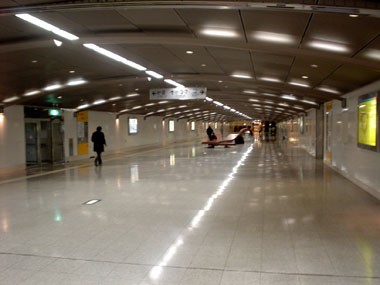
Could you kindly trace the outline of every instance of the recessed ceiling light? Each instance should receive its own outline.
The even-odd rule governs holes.
[[[304,79],[308,79],[309,77],[305,75],[303,75],[302,78]]]
[[[56,40],[54,39],[53,41],[56,46],[59,47],[62,45],[62,41]]]
[[[313,41],[309,43],[309,47],[310,46],[314,48],[330,51],[343,53],[348,51],[348,48],[342,45],[333,43],[318,41]]]
[[[193,54],[193,51],[189,50],[185,52],[188,54]]]
[[[268,32],[260,31],[256,32],[253,35],[254,38],[261,41],[265,41],[277,43],[282,43],[286,44],[293,43],[294,41],[292,36],[285,34]]]
[[[224,81],[220,80],[217,82],[221,83]]]
[[[32,60],[32,63],[37,63],[39,61],[37,60]]]
[[[349,17],[356,18],[360,16],[357,14],[350,14]]]
[[[202,67],[206,67],[206,64],[201,64]]]
[[[70,71],[68,72],[72,74],[76,72],[74,70],[70,70],[72,71]]]
[[[139,88],[135,88],[135,91],[139,91]]]
[[[320,67],[316,64],[311,64],[310,66],[313,68],[317,68]]]
[[[257,94],[257,92],[253,90],[244,90],[243,93],[252,94]]]
[[[227,37],[231,38],[232,37],[236,37],[237,35],[238,34],[234,31],[229,30],[211,29],[203,29],[205,30],[201,31],[202,34],[210,36],[223,37]]]
[[[62,99],[62,96],[59,96],[56,98],[61,99]]]

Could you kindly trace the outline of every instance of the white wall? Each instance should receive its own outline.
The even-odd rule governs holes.
[[[1,115],[0,122],[0,168],[24,167],[26,159],[25,156],[26,149],[25,142],[25,135],[24,112],[24,106],[11,106],[4,108],[4,115]]]
[[[363,149],[357,146],[357,130],[358,126],[357,119],[357,112],[358,96],[380,90],[380,79],[379,81],[359,89],[344,96],[347,100],[347,110],[343,109],[340,101],[334,101],[332,111],[331,166],[343,175],[353,182],[357,184],[370,193],[380,199],[380,153]]]
[[[105,153],[112,153],[129,149],[147,146],[161,146],[177,142],[188,141],[193,139],[197,139],[201,140],[203,137],[207,137],[205,129],[206,124],[197,121],[195,131],[190,131],[190,123],[185,120],[174,120],[175,128],[175,132],[169,132],[168,127],[169,123],[169,119],[164,119],[161,117],[153,116],[145,118],[141,115],[122,114],[118,119],[115,113],[92,111],[88,111],[88,154],[84,155],[77,155],[77,123],[73,111],[64,111],[65,145],[65,153],[66,161],[70,161],[87,158],[94,155],[92,148],[91,136],[98,126],[101,126],[106,138],[107,145],[105,149]],[[138,134],[129,134],[128,121],[129,117],[138,118]],[[70,157],[68,149],[70,137],[74,142],[74,155]]]

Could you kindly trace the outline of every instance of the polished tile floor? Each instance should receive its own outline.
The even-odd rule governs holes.
[[[198,143],[177,144],[169,147],[104,158],[104,164],[99,168],[88,162],[50,172],[0,181],[0,284],[166,284],[206,285],[283,284],[299,285],[342,284],[380,284],[380,203],[344,178],[311,157],[300,148],[288,142],[266,143],[248,141],[243,145],[210,149]],[[87,205],[82,203],[94,199],[101,199],[98,203]]]

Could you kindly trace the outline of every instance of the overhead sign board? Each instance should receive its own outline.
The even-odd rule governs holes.
[[[206,98],[207,88],[199,87],[187,87],[183,88],[168,88],[150,89],[150,99],[153,100],[185,100],[204,99]]]

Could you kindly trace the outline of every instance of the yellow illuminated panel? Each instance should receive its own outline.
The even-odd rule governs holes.
[[[358,143],[361,144],[375,147],[377,138],[377,98],[375,97],[364,99],[359,101],[358,112]]]

